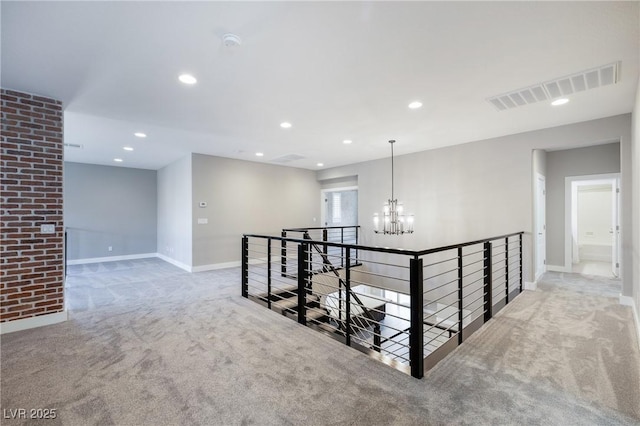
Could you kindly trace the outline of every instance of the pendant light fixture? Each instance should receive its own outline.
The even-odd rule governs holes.
[[[396,140],[390,140],[391,150],[391,198],[384,204],[383,209],[382,216],[375,212],[373,219],[374,221],[374,232],[381,234],[399,235],[413,232],[414,215],[404,215],[403,204],[398,202],[394,197],[394,159],[393,146]],[[380,229],[380,220],[382,217],[382,229]]]

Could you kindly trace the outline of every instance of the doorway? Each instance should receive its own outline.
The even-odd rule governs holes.
[[[566,191],[567,221],[568,221],[565,252],[565,264],[570,272],[614,278],[620,277],[620,203],[619,174],[573,177],[568,177]]]
[[[321,217],[322,226],[326,227],[341,226],[354,226],[358,224],[358,192],[357,187],[348,187],[346,188],[339,188],[322,190],[321,193],[323,207]]]

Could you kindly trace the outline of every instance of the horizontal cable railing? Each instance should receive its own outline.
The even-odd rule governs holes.
[[[242,242],[242,295],[271,309],[330,336],[418,378],[467,338],[522,291],[522,232],[440,248],[416,251],[363,246],[346,242],[344,237],[349,227],[331,228],[302,228],[283,230],[283,236],[244,235]],[[332,232],[340,234],[333,242]],[[352,234],[357,238],[357,227]]]

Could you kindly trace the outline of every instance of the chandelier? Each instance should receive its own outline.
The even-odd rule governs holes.
[[[391,198],[383,205],[382,220],[382,229],[380,229],[380,217],[378,213],[375,213],[373,218],[374,222],[374,233],[387,234],[399,235],[413,232],[414,215],[404,215],[403,204],[398,202],[394,197],[394,164],[393,145],[396,141],[390,139],[391,149]]]

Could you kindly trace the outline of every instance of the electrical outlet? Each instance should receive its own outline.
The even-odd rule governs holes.
[[[40,228],[40,232],[43,234],[55,234],[55,225],[53,224],[41,224]]]
[[[108,251],[111,252],[113,251],[113,247],[112,246],[108,246]]]

